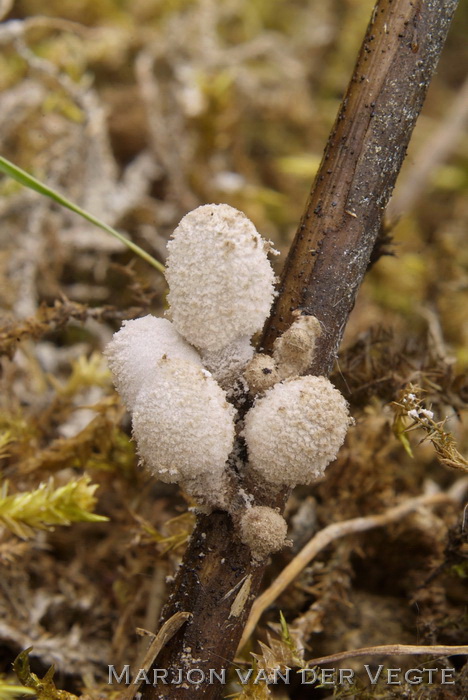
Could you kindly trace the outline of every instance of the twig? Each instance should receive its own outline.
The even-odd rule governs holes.
[[[161,650],[182,626],[191,617],[191,613],[183,612],[177,612],[170,619],[165,622],[151,643],[141,663],[139,663],[137,671],[138,675],[141,671],[148,672]],[[130,685],[122,695],[121,700],[132,700],[137,692],[140,684],[133,681],[132,685]]]
[[[283,570],[274,581],[253,604],[250,615],[239,645],[239,650],[243,647],[254,630],[262,614],[279,596],[314,558],[322,550],[335,540],[345,536],[383,526],[399,520],[422,506],[431,506],[454,501],[453,497],[445,492],[417,497],[409,500],[380,514],[356,518],[331,524],[315,535]]]
[[[335,662],[362,656],[387,655],[391,656],[398,655],[426,655],[443,656],[468,654],[468,645],[462,646],[450,646],[440,645],[428,646],[395,644],[389,644],[369,647],[365,647],[354,650],[346,651],[335,654],[315,658],[307,661],[307,666],[310,667],[328,663]]]
[[[323,333],[317,342],[311,374],[329,374],[350,312],[366,269],[382,222],[383,214],[396,180],[452,15],[457,5],[457,0],[414,2],[410,0],[378,0],[351,80],[326,147],[323,159],[282,274],[280,293],[265,330],[262,346],[269,351],[276,337],[290,326],[297,308],[314,315],[322,322]]]
[[[269,350],[277,336],[291,325],[296,309],[303,309],[321,320],[323,332],[317,344],[312,374],[328,374],[335,360],[335,355],[382,223],[383,213],[395,183],[413,129],[444,43],[458,0],[377,0],[353,75],[328,142],[322,162],[282,276],[277,300],[260,345]],[[178,610],[191,610],[194,618],[178,632],[162,651],[157,663],[174,680],[179,670],[186,672],[195,664],[197,669],[217,672],[229,665],[235,653],[251,604],[259,589],[264,568],[253,564],[248,550],[235,535],[230,517],[225,512],[214,512],[209,516],[201,515],[178,573],[170,599],[163,612],[164,620]],[[206,700],[219,698],[223,690],[221,683],[204,682],[188,688],[175,682],[167,686],[144,686],[143,700],[192,698],[195,692]],[[229,618],[232,601],[225,595],[250,574],[251,592],[240,614]],[[253,484],[254,497],[262,504],[261,488]],[[283,507],[287,492],[281,494],[273,505]],[[191,657],[183,650],[191,648]]]

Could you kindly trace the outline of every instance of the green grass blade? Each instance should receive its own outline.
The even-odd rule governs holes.
[[[42,183],[31,175],[6,159],[0,156],[0,171],[17,181],[22,185],[31,189],[49,198],[77,214],[89,222],[95,225],[114,236],[123,243],[131,250],[159,271],[164,274],[164,266],[144,250],[120,233],[70,201],[60,194]]]

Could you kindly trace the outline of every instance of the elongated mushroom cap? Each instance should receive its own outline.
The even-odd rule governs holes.
[[[220,502],[225,478],[225,465],[234,442],[234,409],[227,401],[223,391],[206,370],[180,359],[163,359],[158,362],[152,377],[138,393],[133,414],[133,434],[137,444],[138,452],[145,466],[162,481],[180,484],[197,497],[204,495],[207,503]]]
[[[210,204],[198,208],[188,213],[181,221],[168,244],[166,275],[170,290],[168,296],[171,317],[176,328],[188,341],[199,349],[211,351],[220,350],[241,336],[251,336],[263,326],[273,300],[274,274],[267,257],[264,242],[249,219],[241,212],[225,204]]]

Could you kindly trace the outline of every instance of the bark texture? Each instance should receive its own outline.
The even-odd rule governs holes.
[[[322,162],[283,272],[279,296],[267,325],[264,340],[265,347],[270,348],[275,338],[291,325],[293,309],[300,308],[318,317],[324,328],[311,374],[328,374],[332,367],[345,325],[367,266],[383,217],[383,213],[392,192],[414,127],[445,40],[449,25],[457,4],[456,0],[383,0],[376,4],[352,77],[327,144]]]
[[[352,77],[327,144],[321,165],[283,271],[278,298],[266,325],[261,345],[268,352],[277,336],[292,324],[294,310],[301,309],[320,318],[324,331],[318,342],[311,373],[328,375],[332,367],[341,338],[382,222],[383,215],[405,155],[406,149],[444,43],[458,0],[379,0],[375,6]],[[172,638],[162,650],[154,664],[156,669],[169,669],[168,684],[146,685],[141,689],[145,700],[160,698],[184,699],[196,696],[211,699],[223,697],[225,687],[209,671],[228,672],[252,603],[259,589],[264,566],[252,566],[248,549],[238,541],[228,514],[221,512],[199,518],[163,614],[163,622],[182,610],[194,615]],[[283,505],[288,494],[284,491],[273,505]],[[265,495],[259,492],[258,501],[265,503]],[[176,680],[181,671],[181,682],[169,683]],[[204,682],[199,668],[206,674]]]

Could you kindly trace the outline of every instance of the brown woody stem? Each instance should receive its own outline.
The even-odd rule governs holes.
[[[458,0],[379,0],[375,5],[355,69],[325,150],[324,156],[283,271],[278,298],[266,326],[261,346],[269,351],[276,337],[292,324],[294,310],[301,309],[320,318],[324,331],[317,344],[312,373],[327,375],[332,368],[343,332],[369,261],[372,250],[411,135],[444,43]],[[161,698],[183,699],[195,696],[213,699],[223,696],[223,685],[217,681],[210,683],[210,670],[229,670],[251,605],[259,589],[264,567],[252,565],[248,548],[241,544],[226,513],[217,512],[200,516],[163,614],[163,622],[178,612],[187,611],[194,615],[169,641],[154,663],[155,668],[172,670],[174,681],[181,669],[183,683],[161,684],[143,687],[143,700]],[[193,683],[202,677],[199,668],[207,679],[198,686]]]
[[[279,297],[266,327],[264,345],[269,349],[276,337],[292,324],[292,311],[299,308],[318,317],[324,328],[316,352],[312,374],[329,374],[345,327],[367,266],[382,220],[384,211],[394,187],[414,127],[445,40],[450,22],[457,5],[456,0],[383,0],[377,2],[350,82],[328,141],[321,165],[283,271]]]

